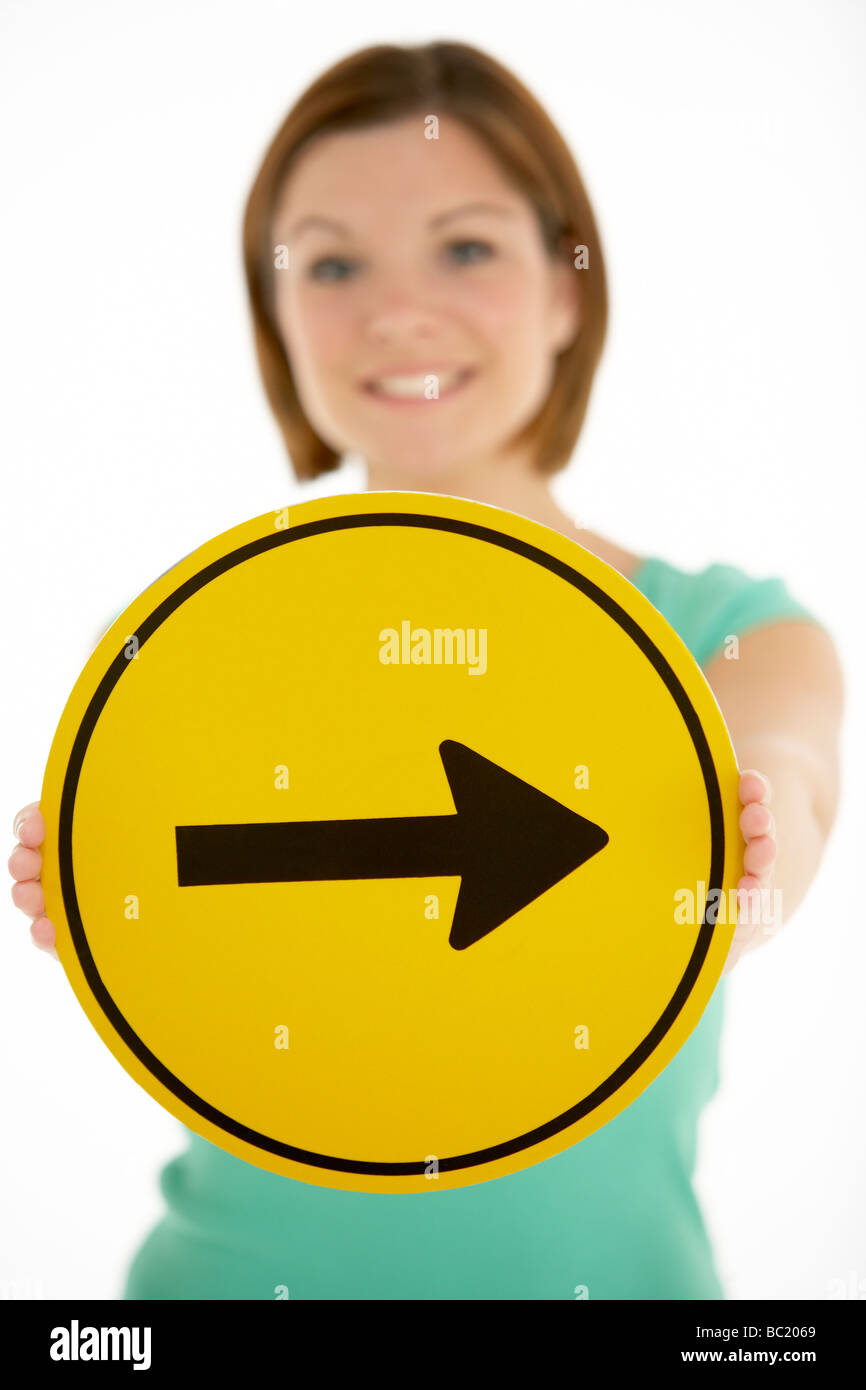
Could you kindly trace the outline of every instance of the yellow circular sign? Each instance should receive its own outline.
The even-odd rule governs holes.
[[[408,492],[325,497],[253,519],[203,544],[139,596],[106,633],[75,685],[52,744],[40,802],[47,826],[42,881],[62,963],[86,1014],[117,1060],[161,1105],[195,1131],[249,1163],[314,1184],[371,1192],[439,1191],[506,1175],[563,1151],[620,1113],[660,1073],[696,1026],[718,980],[733,937],[735,886],[741,872],[737,765],[721,713],[700,669],[679,636],[632,584],[574,541],[509,511],[447,496]]]

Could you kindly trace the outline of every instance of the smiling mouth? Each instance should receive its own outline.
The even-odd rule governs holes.
[[[409,374],[391,375],[362,383],[362,389],[368,394],[385,401],[401,403],[419,403],[454,395],[475,375],[474,367],[440,372],[433,371]],[[438,394],[433,396],[426,395],[431,377],[438,383]]]

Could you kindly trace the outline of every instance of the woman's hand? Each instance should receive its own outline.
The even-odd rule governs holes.
[[[766,939],[780,923],[774,921],[775,892],[776,824],[768,805],[772,794],[769,777],[755,770],[745,770],[739,776],[739,795],[742,806],[739,823],[746,844],[743,860],[745,872],[738,882],[738,920],[731,948],[722,974],[727,975],[743,955]],[[59,960],[55,945],[55,927],[44,915],[45,901],[39,877],[42,862],[38,847],[45,839],[45,824],[38,805],[35,801],[22,809],[15,818],[13,830],[19,841],[8,861],[9,870],[16,881],[12,888],[13,903],[32,918],[30,930],[33,943]]]
[[[781,924],[774,921],[773,912],[775,900],[776,823],[768,805],[772,792],[769,777],[751,769],[741,772],[739,782],[739,796],[743,809],[739,818],[739,825],[746,843],[743,859],[745,872],[738,882],[738,920],[729,954],[722,975],[728,974],[745,953],[760,944]]]
[[[46,830],[38,801],[23,808],[15,817],[13,832],[19,841],[8,860],[9,872],[16,881],[11,891],[14,904],[32,918],[30,932],[34,945],[59,959],[55,944],[55,926],[45,915],[45,900],[39,877],[42,865],[42,858],[38,848],[44,841]]]

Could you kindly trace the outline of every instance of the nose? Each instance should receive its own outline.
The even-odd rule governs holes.
[[[401,307],[393,307],[376,313],[369,321],[367,330],[369,338],[373,341],[384,343],[405,340],[427,340],[435,338],[437,332],[435,316],[420,308],[408,305]]]
[[[399,286],[395,285],[377,295],[376,301],[366,320],[366,333],[371,341],[386,343],[407,340],[411,341],[432,339],[438,335],[441,319],[435,307],[426,296],[405,284]]]

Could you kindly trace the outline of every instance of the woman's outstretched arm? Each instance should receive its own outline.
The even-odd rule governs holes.
[[[770,939],[801,903],[818,868],[836,812],[839,788],[839,736],[844,704],[843,674],[834,643],[824,628],[807,620],[785,619],[752,630],[739,639],[737,658],[715,657],[704,670],[725,719],[740,767],[741,828],[745,843],[740,892],[740,918],[725,973],[748,951]],[[765,907],[775,901],[782,910],[768,917]]]

